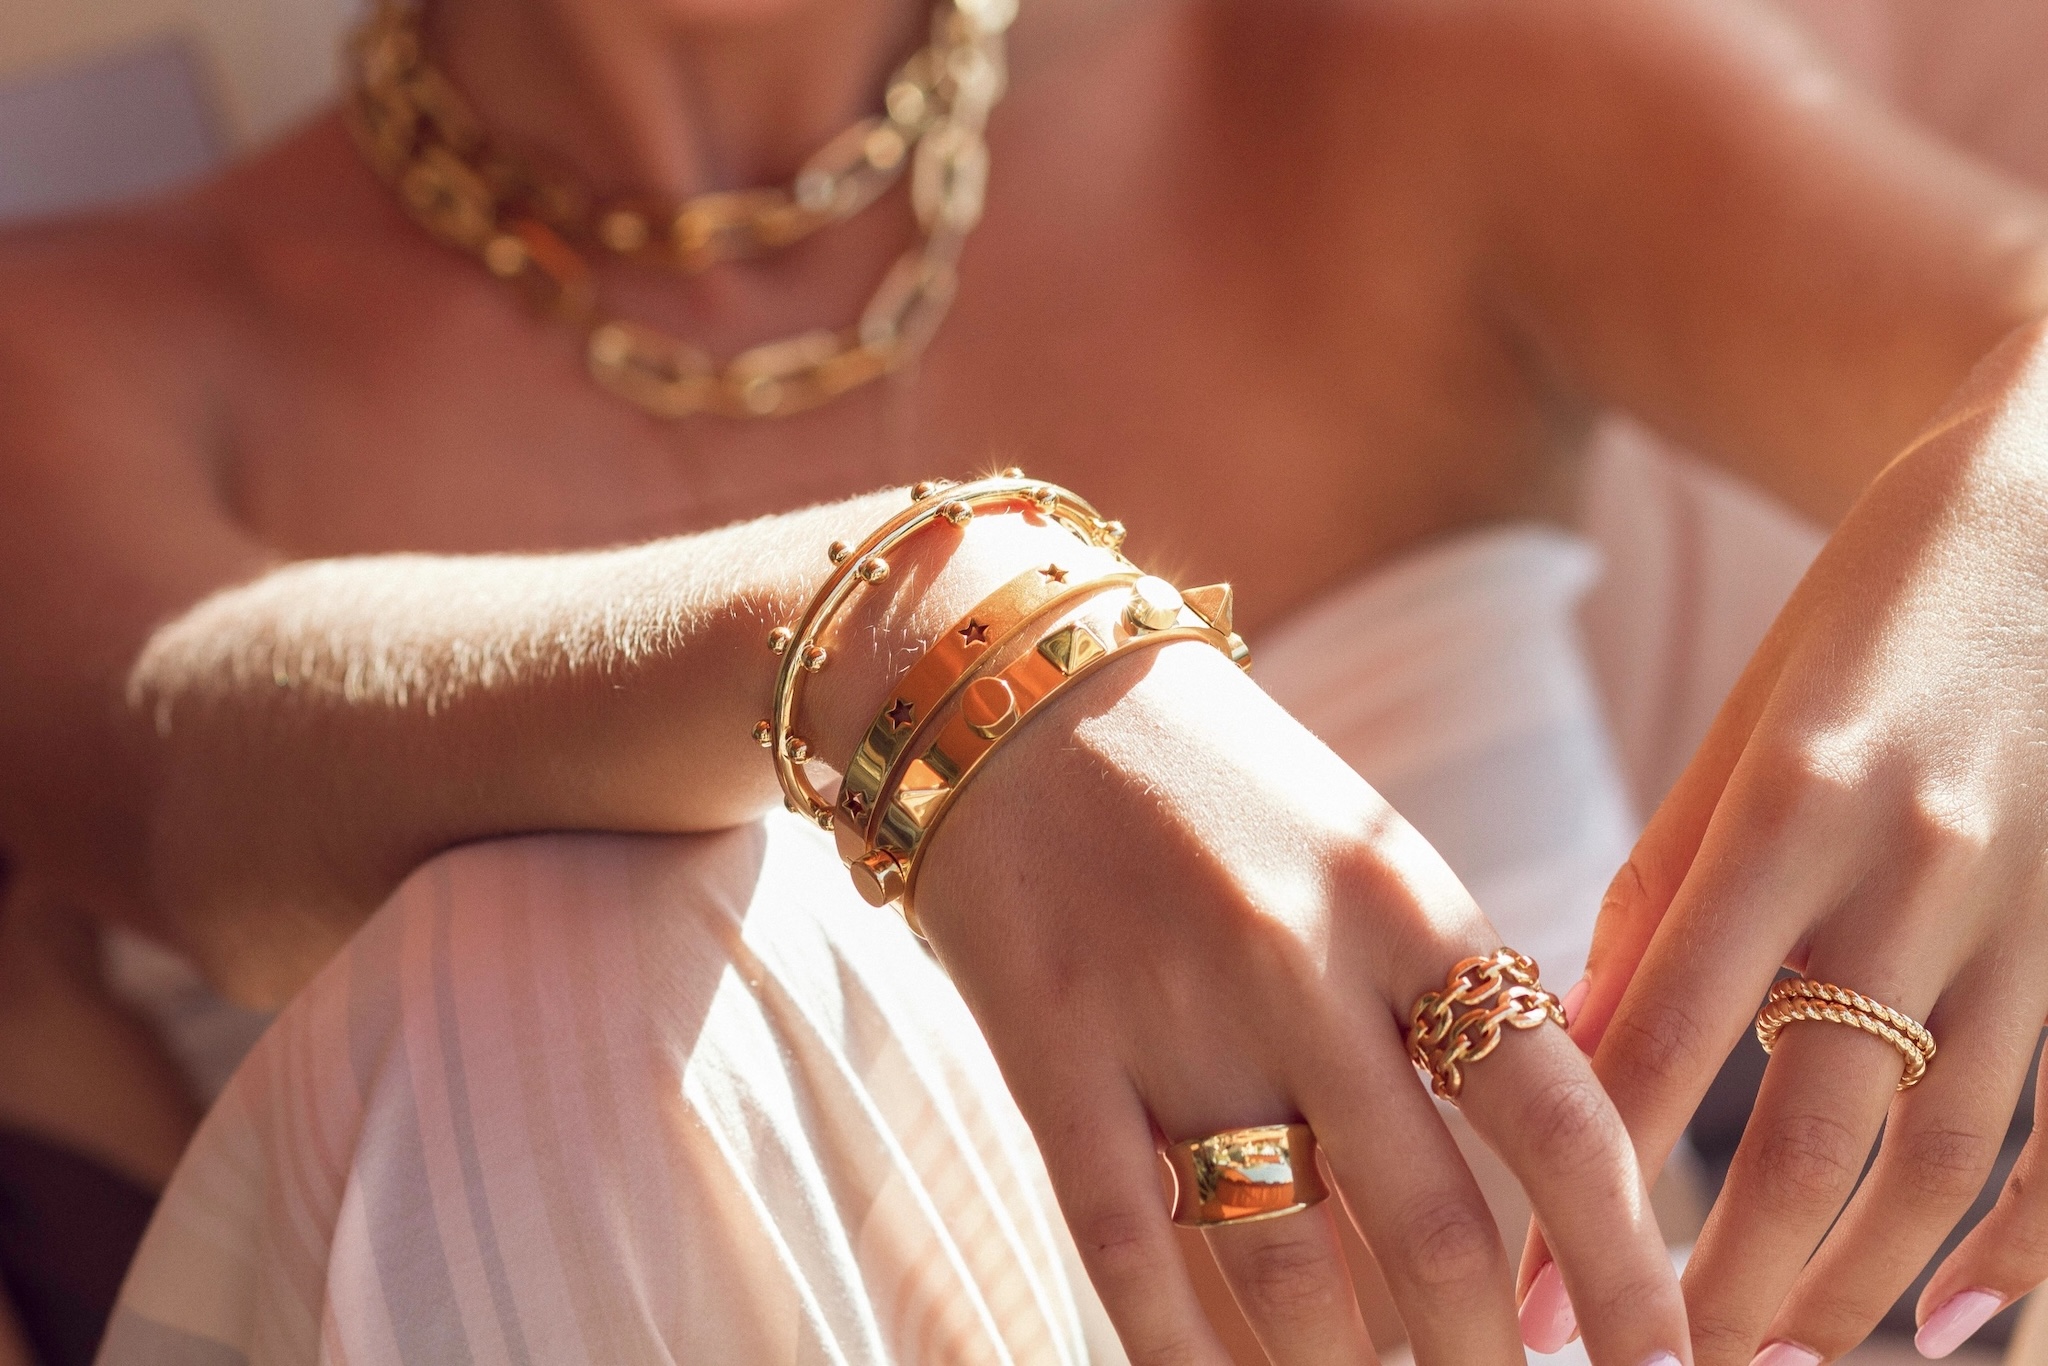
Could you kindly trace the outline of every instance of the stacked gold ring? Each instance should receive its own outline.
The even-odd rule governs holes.
[[[1316,1141],[1309,1125],[1299,1123],[1245,1128],[1169,1145],[1165,1154],[1176,1179],[1172,1221],[1188,1228],[1254,1222],[1300,1212],[1327,1198],[1327,1190],[1315,1161]]]
[[[1905,1068],[1896,1089],[1904,1090],[1920,1082],[1936,1052],[1935,1039],[1922,1023],[1903,1013],[1852,990],[1800,976],[1775,983],[1755,1021],[1756,1038],[1767,1053],[1772,1052],[1783,1028],[1791,1022],[1803,1020],[1841,1024],[1864,1031],[1891,1044],[1905,1059]]]
[[[1430,1078],[1435,1095],[1455,1102],[1462,1092],[1465,1065],[1484,1059],[1499,1046],[1503,1028],[1531,1029],[1547,1022],[1563,1027],[1566,1023],[1560,999],[1541,986],[1537,963],[1512,949],[1503,948],[1492,954],[1468,957],[1450,970],[1443,990],[1423,993],[1412,1006],[1406,1041],[1412,1063]]]

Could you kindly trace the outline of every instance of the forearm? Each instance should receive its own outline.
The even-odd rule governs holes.
[[[136,664],[127,693],[148,780],[148,895],[217,979],[252,997],[275,997],[296,983],[417,864],[438,850],[479,837],[538,830],[694,831],[742,823],[781,803],[772,772],[750,730],[766,712],[777,658],[764,645],[770,628],[792,620],[828,570],[826,545],[858,539],[903,503],[898,491],[629,549],[555,556],[358,558],[291,565],[201,603],[157,633]],[[824,757],[849,754],[886,690],[930,636],[1064,533],[1006,516],[917,537],[897,555],[887,591],[858,594],[836,634],[832,664],[807,693],[806,720]]]

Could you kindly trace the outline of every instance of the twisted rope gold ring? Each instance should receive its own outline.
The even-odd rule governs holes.
[[[1935,1040],[1926,1027],[1912,1017],[1852,990],[1802,977],[1781,980],[1772,988],[1755,1021],[1757,1040],[1769,1054],[1786,1024],[1803,1019],[1853,1027],[1889,1042],[1905,1058],[1905,1069],[1896,1089],[1904,1090],[1920,1082],[1936,1052]]]

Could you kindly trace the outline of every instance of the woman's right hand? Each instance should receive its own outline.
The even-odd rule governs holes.
[[[1223,1363],[1227,1358],[1200,1311],[1168,1219],[1157,1145],[1251,1125],[1305,1120],[1314,1128],[1345,1206],[1381,1266],[1422,1364],[1522,1360],[1509,1259],[1479,1189],[1404,1051],[1408,1007],[1463,958],[1496,950],[1500,939],[1436,852],[1357,775],[1214,650],[1184,642],[1118,662],[1054,701],[992,755],[931,842],[919,883],[919,912],[934,947],[973,1010],[1039,1143],[1090,1274],[1135,1363]],[[1560,1028],[1509,1031],[1496,1053],[1468,1069],[1462,1110],[1526,1187],[1599,1366],[1642,1366],[1663,1354],[1690,1359],[1684,1308],[1628,1137],[1584,1058]],[[1210,1249],[1268,1355],[1279,1364],[1374,1360],[1338,1243],[1333,1202],[1296,1215],[1208,1231]]]

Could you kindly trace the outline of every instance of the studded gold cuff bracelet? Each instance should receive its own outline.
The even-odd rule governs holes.
[[[913,902],[920,853],[959,793],[987,757],[1029,715],[1054,696],[1124,652],[1184,640],[1201,640],[1248,668],[1250,652],[1230,629],[1230,597],[1227,585],[1216,585],[1213,592],[1195,591],[1213,620],[1164,580],[1145,575],[1127,588],[1110,588],[1097,593],[1077,618],[1055,627],[998,672],[981,672],[963,687],[951,712],[938,725],[937,737],[902,767],[900,780],[885,789],[874,829],[874,850],[849,865],[858,890],[873,904],[899,903],[912,929],[922,933]]]
[[[960,485],[936,481],[913,487],[911,505],[888,520],[855,548],[836,541],[827,552],[834,570],[793,627],[779,627],[769,634],[769,646],[782,656],[775,683],[771,715],[754,726],[755,739],[771,753],[788,808],[830,831],[834,824],[831,810],[802,769],[813,750],[794,727],[805,677],[826,667],[830,654],[825,640],[837,615],[858,587],[885,583],[890,572],[886,556],[921,531],[940,522],[962,527],[979,511],[1034,511],[1064,526],[1092,545],[1115,551],[1122,541],[1122,525],[1102,518],[1085,500],[1057,486],[1024,479],[1017,470]]]

